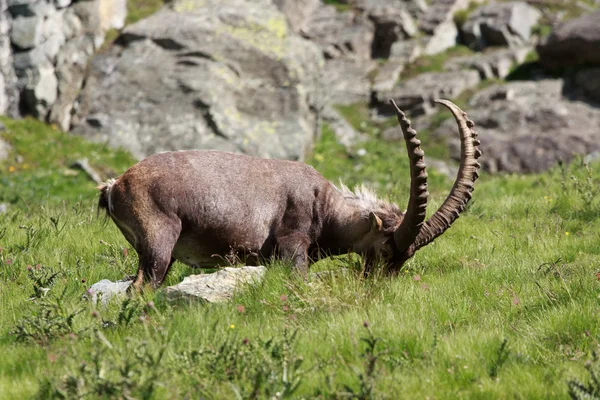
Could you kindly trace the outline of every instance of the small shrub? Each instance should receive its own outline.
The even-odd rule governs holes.
[[[587,383],[585,384],[576,379],[569,380],[567,383],[568,387],[568,393],[573,400],[581,400],[600,399],[600,366],[598,354],[594,351],[592,354],[592,360],[588,360],[585,365],[586,370],[588,371],[589,379]]]

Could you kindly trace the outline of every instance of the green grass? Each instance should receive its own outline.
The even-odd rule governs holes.
[[[337,0],[324,0],[323,2],[328,5],[331,5],[335,7],[337,11],[342,12],[348,11],[352,9],[352,5],[347,3],[348,2],[344,2]]]
[[[237,293],[232,303],[216,305],[168,303],[160,291],[97,308],[81,298],[90,284],[104,278],[114,280],[135,272],[137,257],[112,222],[96,217],[94,188],[83,175],[65,175],[70,160],[85,154],[95,166],[106,165],[118,173],[133,161],[127,155],[61,133],[30,120],[18,122],[3,120],[10,130],[6,136],[25,160],[19,165],[9,162],[2,166],[1,200],[13,202],[9,212],[0,216],[0,398],[48,398],[61,395],[113,398],[324,398],[568,398],[568,380],[589,381],[585,363],[600,346],[599,291],[600,227],[599,164],[587,168],[580,162],[539,175],[491,177],[482,172],[470,207],[447,233],[417,253],[398,277],[361,278],[359,258],[342,256],[314,264],[311,271],[334,270],[333,274],[306,282],[291,277],[288,265],[270,264],[264,283]],[[347,153],[326,130],[310,161],[330,179],[342,178],[349,183],[368,182],[378,187],[378,192],[405,206],[409,182],[404,145],[381,143],[371,129],[382,128],[356,119],[371,136],[364,146],[368,153],[362,157]],[[431,213],[450,189],[451,182],[434,174],[430,176]],[[175,284],[194,271],[176,262],[165,285]],[[423,138],[425,152],[435,144]],[[41,288],[51,287],[45,296]]]
[[[440,72],[444,71],[444,66],[447,61],[452,58],[455,57],[470,55],[474,54],[473,50],[463,45],[458,45],[444,51],[444,52],[433,55],[424,55],[418,58],[412,63],[408,65],[401,75],[401,80],[406,80],[414,77],[420,74],[428,72]]]

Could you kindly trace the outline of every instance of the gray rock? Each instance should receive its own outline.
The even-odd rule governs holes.
[[[362,139],[361,134],[354,129],[336,110],[331,107],[325,107],[323,114],[323,121],[329,125],[336,137],[337,141],[348,149]]]
[[[590,68],[582,70],[576,72],[574,78],[575,85],[591,100],[600,103],[600,68]]]
[[[425,73],[408,80],[402,82],[389,91],[375,92],[373,97],[374,101],[374,105],[378,108],[380,113],[387,114],[393,114],[393,110],[389,103],[390,98],[394,99],[400,108],[411,113],[414,116],[425,114],[430,114],[435,112],[433,99],[444,98],[451,99],[460,95],[464,90],[476,87],[480,81],[480,77],[478,72],[473,70],[465,70],[454,72]]]
[[[404,70],[405,63],[400,59],[389,59],[388,61],[377,69],[377,73],[373,81],[372,89],[377,92],[384,91],[391,91],[397,84],[399,80],[401,72]]]
[[[550,67],[571,66],[589,63],[589,64],[600,65],[600,27],[600,11],[597,11],[568,21],[555,28],[549,36],[538,45],[537,50],[541,61],[545,66]]]
[[[40,64],[34,68],[28,69],[26,78],[22,81],[26,84],[22,93],[23,99],[28,110],[36,117],[40,119],[45,119],[51,107],[57,99],[58,91],[58,83],[54,69],[51,64]]]
[[[392,3],[388,3],[369,7],[366,11],[370,20],[374,22],[375,32],[373,44],[371,48],[373,58],[389,58],[392,45],[396,42],[414,37],[418,31],[416,24],[412,17],[404,8]]]
[[[65,8],[69,6],[72,2],[72,0],[55,0],[54,3],[57,9],[58,8]]]
[[[589,154],[600,150],[600,109],[578,101],[571,101],[563,97],[563,80],[543,80],[535,82],[523,81],[491,86],[475,94],[471,100],[467,112],[480,136],[483,155],[480,160],[484,169],[492,173],[502,172],[521,173],[540,172],[552,167],[560,160],[567,162],[571,160],[575,154]],[[442,137],[449,145],[452,157],[458,161],[460,152],[460,144],[456,136],[455,121],[447,120],[434,133],[434,137]]]
[[[371,58],[372,47],[375,29],[373,23],[364,15],[355,13],[350,11],[341,13],[336,11],[333,6],[323,6],[315,12],[307,23],[302,33],[304,37],[308,38],[319,46],[327,59],[331,59],[343,57],[349,57],[366,60]]]
[[[524,2],[516,1],[517,2],[498,3],[494,3],[482,6],[475,10],[468,18],[462,27],[462,37],[466,44],[475,48],[482,49],[489,46],[521,46],[529,41],[532,27],[537,24],[541,16],[541,12]]]
[[[4,213],[8,212],[9,205],[5,203],[0,203],[0,214],[4,214]]]
[[[110,51],[95,56],[77,110],[77,117],[72,120],[73,132],[94,140],[105,141],[114,146],[122,146],[140,158],[159,151],[192,148],[207,148],[242,152],[258,156],[302,160],[320,129],[319,113],[322,108],[322,87],[320,74],[324,61],[318,48],[289,30],[285,18],[270,1],[210,0],[197,2],[180,1],[125,29],[122,36],[123,47],[115,46]]]
[[[240,268],[226,267],[214,273],[198,275],[192,275],[184,278],[182,282],[176,285],[167,287],[166,290],[167,297],[172,300],[185,299],[205,301],[211,303],[223,302],[231,300],[236,290],[239,290],[242,286],[256,284],[262,281],[267,269],[263,266],[245,266]]]
[[[323,83],[326,89],[327,102],[331,104],[347,105],[362,102],[368,102],[371,94],[371,82],[369,77],[372,71],[377,67],[377,63],[371,60],[336,59],[327,61],[323,71]]]
[[[523,63],[529,53],[533,49],[530,47],[520,47],[512,49],[503,49],[466,56],[456,57],[449,60],[445,65],[445,69],[452,71],[457,71],[469,68],[475,69],[479,72],[482,79],[487,79],[496,78],[503,79],[510,73],[511,69],[514,65]]]
[[[395,59],[400,60],[404,63],[411,63],[419,57],[422,53],[423,49],[418,40],[407,40],[405,41],[398,41],[393,44],[390,51],[390,59]]]
[[[419,27],[425,34],[422,39],[424,44],[424,53],[429,55],[436,54],[456,45],[458,37],[458,31],[453,20],[454,14],[458,11],[467,8],[471,1],[469,0],[440,0],[432,2],[423,15],[419,18]]]
[[[292,30],[298,33],[303,31],[307,22],[313,13],[320,5],[320,0],[274,0],[274,2],[285,15]]]
[[[8,5],[6,0],[0,0],[0,115],[8,115],[12,117],[19,117],[19,91],[17,85],[17,78],[14,70],[13,63],[12,45],[10,41],[11,19],[7,9]]]
[[[22,50],[30,49],[41,44],[43,39],[43,17],[39,16],[32,16],[28,17],[18,17],[13,20],[11,34],[11,42],[17,47]]]
[[[30,17],[35,15],[40,16],[46,16],[49,11],[55,7],[51,4],[45,0],[7,0],[8,10],[13,17]]]
[[[64,131],[68,131],[71,126],[71,120],[74,110],[74,106],[78,97],[84,81],[89,59],[94,54],[94,47],[93,38],[83,35],[71,40],[66,44],[58,55],[55,69],[58,82],[58,91],[60,95],[52,106],[49,116],[49,121],[56,124]]]
[[[130,280],[113,282],[107,279],[104,279],[94,284],[88,289],[87,296],[93,303],[97,303],[99,298],[102,305],[107,305],[110,300],[113,299],[125,296],[128,289],[131,285],[133,281]]]

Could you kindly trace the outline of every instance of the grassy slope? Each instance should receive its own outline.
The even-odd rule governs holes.
[[[10,130],[5,136],[25,159],[23,164],[8,163],[2,166],[1,201],[16,202],[9,213],[0,216],[0,381],[0,398],[33,398],[43,385],[42,399],[57,388],[66,390],[67,382],[79,382],[80,391],[130,393],[136,397],[175,398],[203,393],[209,398],[252,397],[252,384],[258,382],[258,399],[285,392],[284,365],[288,382],[297,377],[299,384],[294,396],[334,398],[353,391],[357,398],[545,398],[567,398],[567,379],[587,377],[583,365],[592,350],[598,350],[599,324],[598,316],[599,202],[592,192],[598,185],[600,173],[593,171],[591,185],[585,185],[585,169],[577,163],[564,172],[559,169],[537,176],[481,177],[471,207],[441,239],[417,253],[399,277],[362,280],[357,259],[343,257],[315,264],[312,271],[351,269],[347,273],[305,283],[289,278],[287,266],[271,265],[264,285],[239,293],[232,303],[223,305],[167,304],[159,293],[148,293],[144,299],[97,309],[80,298],[90,283],[105,278],[116,280],[136,270],[136,256],[113,225],[95,217],[93,186],[83,175],[63,174],[68,161],[85,153],[96,167],[106,165],[118,173],[131,161],[126,155],[64,135],[28,119],[22,123],[5,121]],[[346,153],[326,131],[322,143],[317,145],[312,163],[330,179],[342,177],[349,183],[366,181],[378,187],[378,192],[405,204],[408,185],[407,165],[402,144],[385,144],[373,139],[364,144],[368,155],[361,157]],[[60,308],[44,307],[41,300],[29,300],[36,286],[31,276],[40,277],[47,271],[60,272],[45,301],[53,300],[67,288]],[[450,183],[434,173],[431,181],[434,210],[449,189]],[[369,337],[369,330],[382,341],[375,343],[375,354],[383,352],[370,370],[369,361],[374,359],[363,339]],[[193,271],[176,263],[166,284],[174,284]],[[18,342],[12,332],[19,328],[38,342]],[[283,340],[285,330],[298,330],[295,344]],[[82,309],[69,328],[66,316],[74,309]],[[302,356],[301,373],[294,375],[293,359]],[[27,316],[43,315],[43,310],[51,310],[41,320],[22,321]],[[165,348],[159,363],[153,350]],[[53,328],[43,325],[50,320],[58,324]],[[569,176],[580,176],[577,187]],[[274,336],[274,344],[260,342]]]

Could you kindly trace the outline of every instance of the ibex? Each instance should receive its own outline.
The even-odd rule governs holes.
[[[99,207],[104,209],[139,255],[139,266],[133,287],[139,290],[144,281],[150,281],[153,287],[160,286],[175,259],[194,267],[213,267],[224,257],[233,253],[248,263],[274,257],[291,261],[298,272],[305,276],[310,262],[323,256],[354,252],[364,255],[365,273],[369,274],[379,259],[389,272],[397,272],[406,260],[449,228],[468,203],[480,166],[476,159],[481,155],[473,122],[456,105],[446,100],[435,100],[451,110],[458,125],[461,141],[461,159],[456,181],[447,198],[436,212],[424,223],[429,196],[423,151],[409,120],[392,100],[406,142],[410,164],[411,185],[407,210],[403,213],[397,205],[377,199],[373,193],[361,187],[352,192],[343,185],[339,188],[328,181],[313,168],[301,162],[258,158],[225,152],[193,150],[157,153],[136,164],[118,178],[100,185]]]

